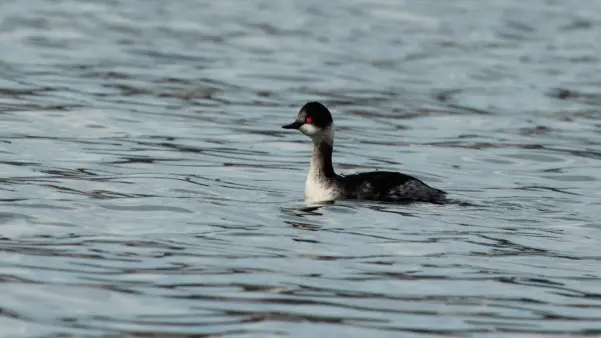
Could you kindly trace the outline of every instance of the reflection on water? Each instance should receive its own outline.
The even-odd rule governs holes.
[[[600,124],[599,39],[601,23],[593,14],[601,10],[599,2],[437,1],[195,2],[31,0],[4,3],[0,12],[0,118],[2,122],[0,169],[0,280],[0,331],[3,337],[89,337],[307,336],[382,337],[492,333],[498,335],[601,334],[601,296],[599,259]],[[335,158],[337,170],[344,173],[376,169],[408,172],[448,192],[454,202],[447,205],[402,205],[348,201],[308,207],[302,199],[310,148],[305,138],[279,129],[309,100],[319,100],[332,107],[337,123]]]

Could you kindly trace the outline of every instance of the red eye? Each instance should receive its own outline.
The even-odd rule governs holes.
[[[312,122],[312,117],[307,117],[306,119],[306,123],[311,124]]]

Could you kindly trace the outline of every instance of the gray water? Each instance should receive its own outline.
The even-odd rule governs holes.
[[[378,0],[310,1],[6,0],[0,6],[0,187],[0,337],[253,337],[572,336],[601,334],[601,219],[601,1],[584,0],[404,1]],[[292,121],[302,103],[319,100],[332,109],[336,123],[335,169],[342,174],[375,169],[407,172],[448,193],[453,203],[446,205],[398,205],[347,201],[308,210],[302,196],[310,154],[309,139],[279,126]]]

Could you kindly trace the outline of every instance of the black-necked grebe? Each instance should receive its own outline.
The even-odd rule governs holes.
[[[295,121],[281,127],[287,129],[298,129],[313,140],[313,151],[311,164],[305,187],[305,197],[307,201],[312,202],[329,201],[343,199],[350,199],[373,200],[395,202],[427,202],[440,204],[444,202],[446,193],[441,190],[433,188],[416,178],[402,173],[378,171],[361,173],[349,175],[337,175],[333,169],[332,158],[334,135],[332,115],[326,107],[318,102],[309,102],[301,108]]]

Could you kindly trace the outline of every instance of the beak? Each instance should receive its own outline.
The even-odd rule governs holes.
[[[288,129],[298,129],[305,123],[298,121],[294,121],[293,123],[281,126],[283,127],[281,128]]]

